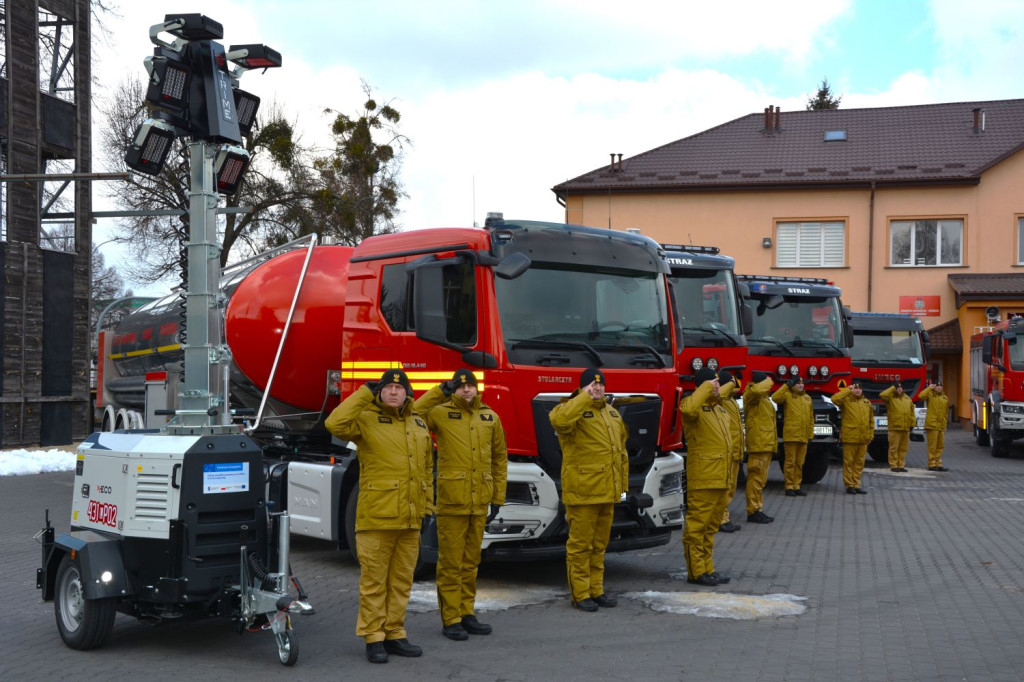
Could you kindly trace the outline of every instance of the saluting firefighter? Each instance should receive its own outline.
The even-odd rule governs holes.
[[[868,446],[874,435],[873,407],[870,401],[863,394],[860,382],[854,381],[847,387],[842,389],[833,395],[832,402],[841,409],[841,438],[843,445],[843,478],[847,494],[868,494],[860,485]]]
[[[888,461],[892,472],[907,472],[905,465],[906,455],[909,448],[909,433],[916,423],[916,419],[913,401],[905,394],[901,385],[895,384],[880,392],[880,398],[885,402],[887,411],[887,435],[889,443]]]
[[[772,395],[772,399],[783,411],[783,436],[785,495],[789,497],[806,496],[806,492],[802,490],[802,471],[809,442],[813,439],[813,410],[811,397],[804,391],[804,380],[797,375],[785,383]]]
[[[730,433],[733,445],[730,461],[729,477],[724,510],[718,531],[729,533],[740,530],[741,526],[732,522],[730,518],[729,506],[734,498],[738,483],[738,475],[742,460],[744,449],[744,430],[741,412],[735,396],[739,389],[738,383],[730,372],[726,370],[721,370],[718,375],[719,385],[719,395],[723,406],[729,414]]]
[[[437,595],[444,636],[457,641],[467,640],[469,635],[489,635],[492,631],[491,625],[479,622],[474,612],[477,574],[485,525],[492,520],[505,500],[507,469],[506,438],[498,415],[479,398],[477,377],[468,369],[457,369],[451,379],[431,389],[415,402],[413,410],[425,417],[428,427],[436,436],[437,454],[436,520],[439,552],[436,574]]]
[[[919,394],[919,399],[924,401],[927,407],[925,427],[928,451],[928,469],[932,471],[945,472],[950,469],[942,465],[942,457],[944,450],[944,436],[948,421],[948,397],[944,394],[942,382],[938,381],[930,385]]]
[[[696,373],[697,390],[680,402],[680,411],[687,448],[686,465],[686,516],[682,540],[687,568],[687,581],[692,584],[711,586],[728,583],[731,579],[715,570],[713,559],[714,540],[725,505],[733,445],[730,430],[730,418],[719,397],[719,380],[711,368],[703,367]]]
[[[773,383],[772,379],[766,372],[758,371],[753,373],[752,380],[747,386],[743,393],[747,458],[746,507],[748,523],[769,524],[775,519],[763,512],[763,491],[767,478],[769,466],[777,447],[776,411],[769,397]]]
[[[359,467],[359,482],[355,526],[357,556],[360,565],[359,606],[356,634],[365,639],[367,659],[372,663],[387,663],[389,655],[419,657],[423,650],[409,642],[404,624],[420,543],[420,533],[424,518],[433,513],[433,464],[431,437],[424,420],[413,413],[412,390],[404,370],[387,370],[377,383],[368,382],[343,401],[326,419],[325,426],[331,434],[356,444]]]
[[[549,420],[557,435],[563,456],[561,473],[562,495],[569,532],[566,547],[566,562],[572,605],[582,611],[595,612],[601,607],[615,607],[618,600],[604,592],[604,555],[609,542],[615,505],[628,490],[628,458],[625,446],[627,431],[617,410],[608,404],[605,395],[605,373],[595,369],[587,369],[581,375],[580,388],[550,412]]]

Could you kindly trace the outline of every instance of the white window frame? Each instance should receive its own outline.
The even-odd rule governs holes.
[[[889,266],[894,267],[957,267],[963,265],[965,240],[964,236],[965,222],[964,218],[941,219],[911,219],[891,220],[889,234]],[[901,259],[897,263],[894,253],[893,242],[896,236],[897,227],[910,226],[910,235],[909,254],[916,254],[916,242],[918,229],[930,227],[924,223],[935,223],[935,230],[942,231],[948,229],[957,229],[959,241],[958,258],[957,262],[941,262],[942,252],[942,241],[939,237],[935,239],[935,263],[922,262],[922,259],[915,259],[919,262],[909,262],[912,258]]]
[[[846,222],[841,219],[831,221],[780,221],[776,223],[775,256],[775,266],[779,268],[830,268],[846,266]]]
[[[1017,216],[1017,252],[1016,265],[1024,265],[1024,216]]]

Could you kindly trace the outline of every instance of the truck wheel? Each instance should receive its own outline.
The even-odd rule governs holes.
[[[977,423],[973,424],[974,437],[976,444],[983,447],[989,445],[989,435],[986,430],[980,429]]]
[[[808,484],[813,484],[822,480],[827,472],[829,464],[830,448],[820,452],[808,453],[804,463],[802,475],[802,482]]]
[[[294,634],[293,630],[288,629],[274,635],[277,643],[279,659],[282,664],[286,666],[292,666],[297,662],[299,654],[299,646]]]
[[[868,446],[868,453],[874,462],[887,463],[888,461],[888,442],[883,442],[879,443],[871,442]]]
[[[116,612],[116,600],[111,598],[88,600],[84,596],[83,580],[79,562],[65,554],[58,569],[54,605],[56,621],[59,633],[65,645],[73,649],[88,650],[102,645],[112,629]]]
[[[990,443],[990,451],[992,456],[996,458],[1003,458],[1009,455],[1010,446],[1012,438],[1005,436],[997,427],[998,422],[996,414],[991,412],[989,422],[989,431],[988,436]]]

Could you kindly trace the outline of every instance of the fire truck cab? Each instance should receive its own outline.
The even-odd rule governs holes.
[[[988,445],[994,458],[1008,456],[1012,441],[1024,437],[1024,342],[1017,337],[1024,331],[1024,317],[1014,317],[997,323],[988,330],[972,335],[970,343],[970,374],[972,409],[971,416],[976,443],[983,446]]]

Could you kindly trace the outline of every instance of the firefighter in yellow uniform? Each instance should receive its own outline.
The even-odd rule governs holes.
[[[730,433],[733,445],[724,512],[718,531],[729,533],[741,530],[741,525],[731,522],[729,507],[736,493],[739,469],[741,465],[744,449],[744,431],[741,411],[735,397],[739,390],[738,383],[730,372],[723,370],[718,373],[719,385],[719,396],[723,406],[729,414],[730,420]]]
[[[763,512],[763,491],[767,478],[769,465],[777,447],[776,412],[769,398],[773,382],[772,378],[764,372],[755,372],[743,393],[747,458],[746,505],[747,522],[762,524],[770,523],[775,519]]]
[[[566,548],[567,573],[573,607],[592,613],[602,607],[615,607],[618,600],[604,592],[604,555],[609,542],[615,505],[628,490],[628,458],[625,446],[627,431],[617,410],[610,406],[605,397],[605,374],[597,369],[587,369],[581,375],[580,388],[551,411],[549,419],[558,437],[563,456],[561,473],[562,495],[569,532]]]
[[[687,448],[686,465],[686,516],[682,540],[687,568],[687,581],[693,584],[712,586],[728,583],[731,579],[715,570],[713,559],[714,540],[725,506],[733,447],[729,414],[719,399],[719,381],[713,370],[703,366],[696,374],[697,389],[680,402],[680,411]]]
[[[887,410],[887,435],[889,444],[888,455],[889,466],[893,472],[907,472],[906,464],[906,457],[909,447],[909,435],[911,430],[916,424],[916,419],[913,401],[905,394],[901,385],[895,384],[879,393],[880,397],[885,403]]]
[[[400,656],[420,656],[423,650],[409,642],[404,624],[420,542],[420,533],[424,517],[433,513],[433,471],[431,438],[425,421],[413,413],[412,390],[404,370],[387,370],[378,383],[363,386],[343,401],[326,419],[325,426],[331,434],[356,444],[359,467],[359,487],[355,520],[356,552],[360,564],[359,605],[356,634],[365,639],[367,659],[373,663],[387,663],[389,653]]]
[[[942,465],[942,457],[944,449],[944,436],[948,421],[948,398],[943,392],[943,386],[941,382],[937,382],[930,385],[919,394],[919,399],[925,402],[927,409],[925,427],[928,451],[928,470],[933,471],[945,472],[949,469]]]
[[[772,399],[783,411],[783,433],[785,496],[806,496],[806,492],[802,490],[802,470],[806,455],[808,444],[813,438],[813,425],[814,421],[812,401],[809,395],[805,392],[803,379],[798,376],[792,378],[772,394]]]
[[[873,407],[869,399],[864,396],[860,382],[854,381],[847,387],[842,389],[833,395],[832,402],[841,410],[841,438],[843,445],[843,473],[844,485],[848,494],[868,494],[860,485],[868,446],[874,435]]]
[[[437,595],[444,636],[457,641],[467,640],[469,634],[486,635],[493,631],[490,625],[479,622],[474,613],[477,574],[486,523],[493,519],[505,499],[507,472],[507,452],[505,435],[498,415],[480,399],[477,379],[469,369],[458,369],[451,379],[431,389],[414,403],[414,411],[423,415],[437,442],[437,473],[436,518],[439,551],[436,575]]]

